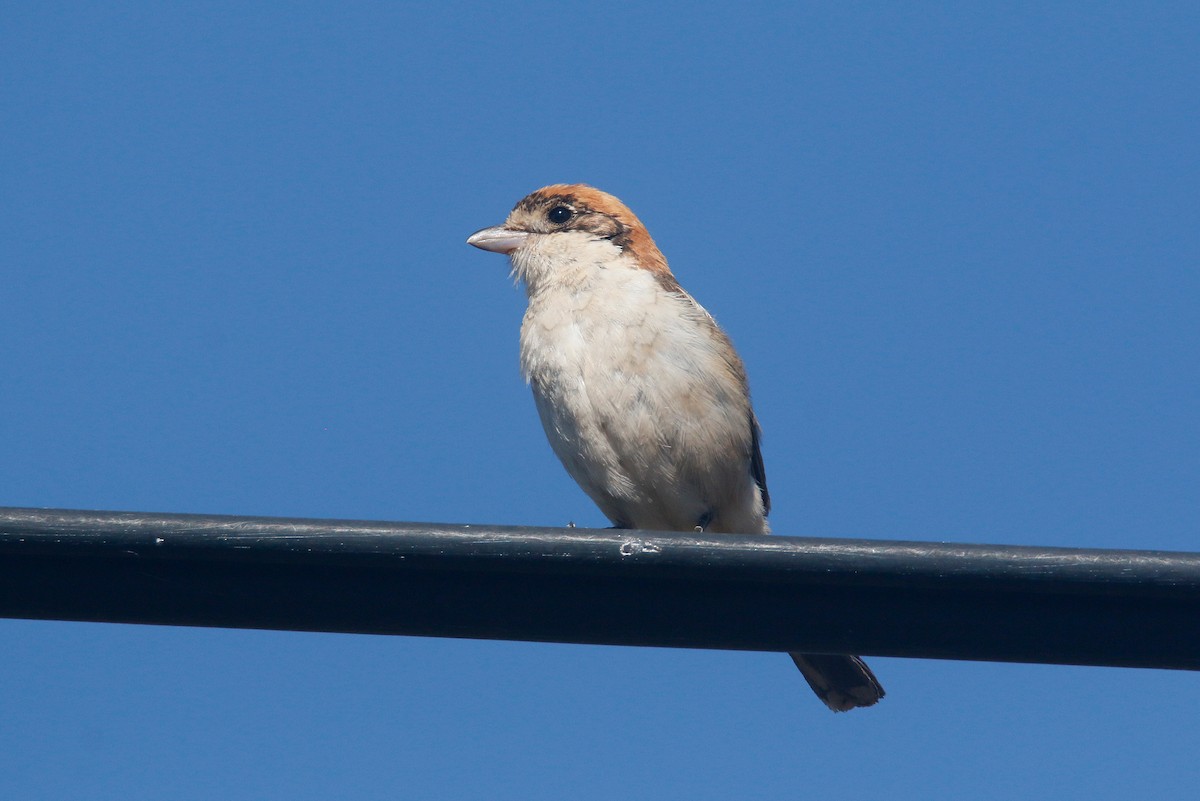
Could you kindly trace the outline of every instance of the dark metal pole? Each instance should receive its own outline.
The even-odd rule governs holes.
[[[1200,554],[572,529],[555,529],[0,508],[0,617],[615,644],[1200,669]]]

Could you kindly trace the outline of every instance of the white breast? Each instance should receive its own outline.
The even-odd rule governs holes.
[[[600,242],[580,259],[580,248],[572,248],[573,261],[563,262],[559,254],[535,253],[529,264],[513,263],[526,282],[530,300],[521,331],[521,363],[551,445],[570,474],[616,525],[640,528],[689,530],[708,516],[711,531],[765,531],[760,496],[750,474],[750,408],[738,362],[725,335],[689,296],[666,289],[652,273],[638,268],[609,243]]]

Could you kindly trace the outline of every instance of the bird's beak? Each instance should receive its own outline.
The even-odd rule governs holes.
[[[522,245],[530,234],[524,231],[509,229],[502,226],[495,226],[478,230],[467,239],[467,243],[481,249],[504,254],[510,253]]]

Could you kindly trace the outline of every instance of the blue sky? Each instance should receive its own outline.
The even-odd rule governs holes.
[[[1200,15],[1195,4],[838,4],[738,9],[727,4],[606,5],[10,4],[0,15],[0,299],[0,505],[542,525],[607,524],[552,457],[515,363],[522,300],[501,258],[465,246],[468,233],[499,221],[522,195],[546,183],[583,180],[621,196],[647,224],[683,284],[722,322],[746,359],[759,418],[778,534],[1200,550],[1200,211]],[[1200,677],[1183,672],[872,659],[890,695],[879,707],[835,717],[818,704],[783,655],[12,621],[0,621],[0,797],[58,799],[831,797],[924,799],[1040,797],[1187,797],[1200,779],[1194,744]]]

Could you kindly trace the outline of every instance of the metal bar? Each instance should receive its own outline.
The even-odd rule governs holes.
[[[0,617],[611,644],[1195,669],[1200,669],[1200,553],[1181,553],[668,533],[0,508]]]

